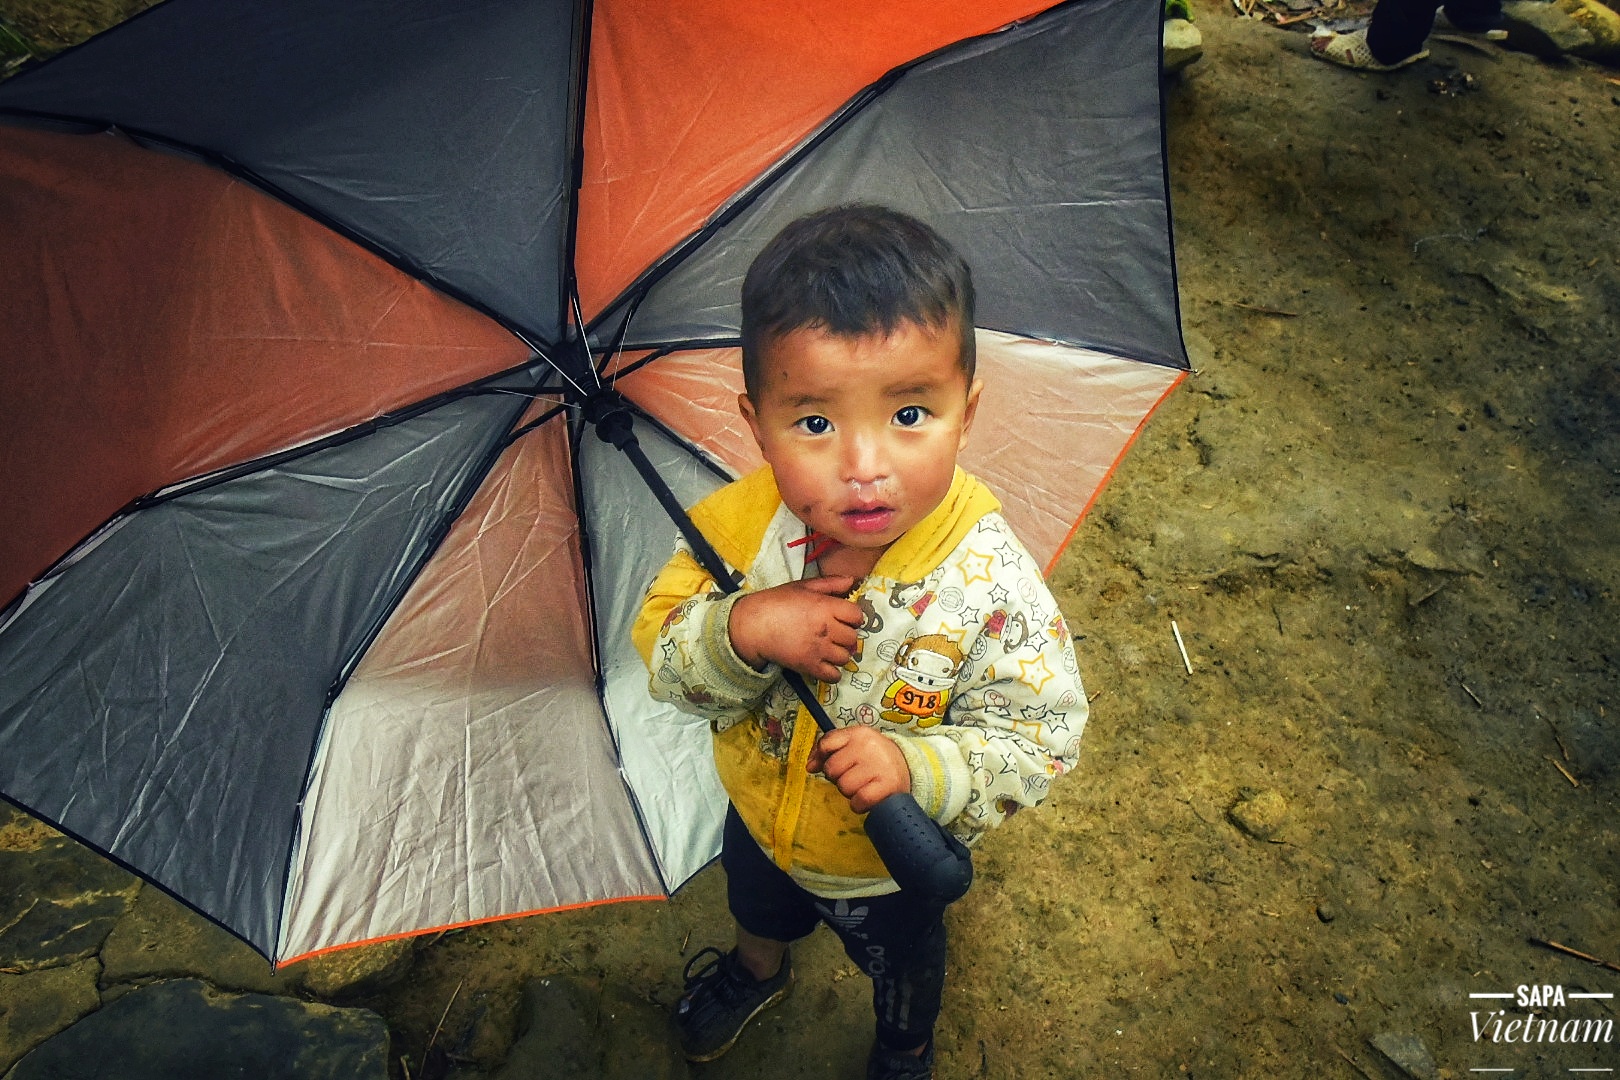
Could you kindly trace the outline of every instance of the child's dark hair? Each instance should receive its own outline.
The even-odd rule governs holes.
[[[975,372],[974,291],[969,268],[956,250],[927,224],[900,212],[876,205],[854,204],[814,212],[789,223],[763,248],[750,267],[743,282],[741,330],[745,390],[752,396],[758,390],[760,350],[766,340],[808,327],[836,335],[890,334],[907,322],[936,330],[955,326],[961,337],[960,362],[970,384]]]

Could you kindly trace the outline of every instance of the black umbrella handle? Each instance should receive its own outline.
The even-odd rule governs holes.
[[[953,902],[967,892],[973,877],[971,854],[963,843],[925,813],[910,792],[898,792],[883,799],[866,814],[865,831],[892,876],[903,890],[943,904]],[[801,674],[784,668],[783,676],[824,733],[835,730],[834,724]]]
[[[908,791],[886,797],[866,814],[865,831],[891,875],[904,891],[944,905],[966,894],[973,877],[971,854],[963,843],[926,814]],[[728,594],[737,591],[742,585],[696,526],[642,449],[633,431],[633,417],[625,404],[599,401],[586,414],[594,423],[599,437],[624,452],[689,544],[700,564]],[[801,674],[785,668],[782,676],[824,733],[837,729]]]

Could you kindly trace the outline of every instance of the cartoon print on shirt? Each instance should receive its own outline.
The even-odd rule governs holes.
[[[985,636],[1000,641],[1005,652],[1014,652],[1021,648],[1031,636],[1024,613],[1020,611],[1010,613],[1004,609],[997,609],[992,612],[986,624]]]
[[[933,603],[936,598],[936,594],[926,579],[918,582],[897,584],[889,595],[888,602],[891,608],[909,610],[914,617],[920,617]]]
[[[863,617],[862,623],[856,627],[857,641],[852,651],[851,658],[843,666],[844,671],[857,672],[863,656],[866,639],[873,634],[881,634],[885,624],[883,619],[872,602],[870,596],[863,592],[855,601]]]
[[[759,733],[758,745],[761,753],[777,759],[786,759],[789,750],[794,727],[794,718],[800,706],[797,696],[784,684],[779,683],[768,692],[760,711],[753,719]],[[729,723],[723,728],[718,722],[712,726],[718,732],[725,730]]]
[[[666,631],[672,627],[683,622],[695,607],[705,599],[701,596],[693,596],[671,609],[665,617],[661,628]]]
[[[895,678],[881,697],[882,718],[898,724],[916,723],[920,727],[929,727],[941,722],[948,706],[955,680],[966,659],[959,645],[945,634],[931,634],[907,639],[897,652],[895,659]]]
[[[968,708],[980,710],[987,716],[995,718],[1010,727],[1013,720],[1012,708],[1013,702],[1002,692],[992,687],[984,690],[978,696],[977,702],[972,696],[964,700]]]

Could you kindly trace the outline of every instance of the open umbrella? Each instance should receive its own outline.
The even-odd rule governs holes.
[[[984,401],[966,463],[997,490],[1030,549],[1050,561],[1148,414],[1182,376],[1159,105],[1159,0],[717,3],[371,0],[172,0],[0,86],[0,287],[8,342],[0,377],[0,603],[0,792],[157,884],[279,962],[343,944],[603,900],[667,895],[713,857],[723,807],[703,726],[653,703],[627,633],[644,585],[671,550],[676,528],[634,468],[589,430],[607,401],[628,400],[647,457],[687,505],[758,460],[736,413],[738,286],[752,254],[793,216],[830,203],[879,201],[925,218],[965,253],[978,283]]]

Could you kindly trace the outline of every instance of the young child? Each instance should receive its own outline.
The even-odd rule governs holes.
[[[683,543],[650,587],[633,636],[651,671],[653,696],[711,720],[718,773],[730,798],[722,851],[737,947],[726,955],[709,948],[692,959],[676,1021],[687,1058],[707,1062],[729,1050],[750,1018],[785,997],[792,979],[788,945],[825,921],[872,984],[878,1034],[868,1062],[868,1077],[929,1077],[946,960],[943,905],[900,892],[863,831],[861,815],[890,794],[909,791],[928,814],[970,845],[988,827],[1045,797],[1051,779],[1074,766],[1087,710],[1069,631],[1033,560],[1008,528],[990,491],[956,466],[979,400],[970,273],[957,253],[927,225],[884,207],[847,206],[813,214],[789,224],[755,259],[742,286],[743,393],[738,402],[767,465],[700,502],[690,515],[717,551],[745,580],[742,591],[725,596]],[[780,676],[785,668],[805,675],[840,729],[823,736]]]

